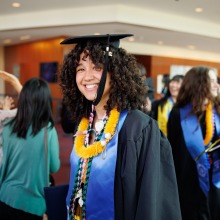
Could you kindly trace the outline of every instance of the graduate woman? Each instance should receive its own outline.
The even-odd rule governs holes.
[[[94,35],[90,36],[75,37],[64,40],[61,44],[77,44],[74,48],[65,58],[60,77],[65,104],[69,108],[73,120],[80,122],[74,136],[74,146],[70,157],[71,169],[68,195],[66,201],[68,209],[68,219],[91,219],[142,220],[158,220],[162,219],[181,220],[176,179],[170,145],[166,138],[162,135],[155,121],[145,114],[139,111],[145,102],[146,89],[134,57],[119,47],[119,40],[132,35]]]
[[[218,148],[220,143],[220,104],[218,94],[219,86],[217,82],[217,76],[213,69],[202,66],[197,66],[189,70],[185,75],[177,100],[176,105],[171,112],[168,123],[168,138],[172,147],[177,177],[181,208],[183,220],[220,220],[220,148]]]
[[[151,113],[151,117],[152,117],[156,120],[157,120],[159,128],[162,130],[165,135],[167,135],[167,124],[170,113],[176,101],[183,79],[184,76],[182,75],[176,75],[169,81],[167,91],[164,96],[164,97],[159,100],[154,101],[152,104]]]

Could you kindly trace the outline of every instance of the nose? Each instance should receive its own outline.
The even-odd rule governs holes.
[[[91,66],[89,69],[88,67],[85,71],[84,80],[89,81],[91,81],[92,80],[94,76],[92,70]]]

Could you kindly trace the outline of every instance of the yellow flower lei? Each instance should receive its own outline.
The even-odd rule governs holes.
[[[88,158],[96,156],[104,150],[106,146],[113,136],[118,122],[119,120],[120,113],[118,112],[116,108],[115,107],[112,111],[111,109],[110,115],[105,127],[104,132],[105,135],[108,134],[105,140],[104,144],[99,141],[95,142],[92,144],[85,147],[84,142],[85,136],[86,134],[82,133],[88,129],[89,120],[86,118],[82,118],[82,119],[79,125],[77,133],[80,134],[76,136],[74,146],[76,153],[79,157],[84,158]]]
[[[206,135],[204,140],[204,144],[205,146],[209,144],[212,138],[213,134],[213,123],[214,123],[213,121],[212,106],[211,102],[209,102],[206,109],[206,115],[205,119],[206,127]]]

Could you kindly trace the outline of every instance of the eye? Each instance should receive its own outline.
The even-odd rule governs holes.
[[[213,79],[211,79],[210,82],[213,83],[217,83],[217,80]]]
[[[80,72],[84,71],[84,68],[80,67],[77,67],[76,70],[77,73]]]
[[[94,68],[94,70],[99,72],[100,70],[101,72],[103,68],[101,66],[97,65],[95,66],[94,66],[93,70]]]

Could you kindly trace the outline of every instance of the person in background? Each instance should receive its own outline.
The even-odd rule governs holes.
[[[17,112],[14,118],[6,121],[5,120],[2,135],[3,161],[0,170],[0,208],[1,218],[5,220],[13,219],[20,220],[32,220],[37,219],[42,220],[42,217],[46,210],[46,206],[44,198],[44,187],[48,186],[49,172],[55,172],[60,168],[59,151],[59,143],[52,116],[52,97],[47,83],[43,79],[32,78],[23,85],[18,101]],[[47,140],[47,144],[43,143]]]
[[[3,101],[0,101],[0,127],[1,129],[1,125],[2,121],[6,119],[7,118],[15,116],[17,110],[11,110],[14,106],[14,100],[12,97],[6,96]],[[8,83],[12,85],[19,95],[22,88],[22,86],[20,82],[16,76],[14,76],[14,75],[2,70],[0,70],[0,79],[1,79]]]
[[[14,117],[16,113],[16,110],[12,110],[10,109],[14,107],[14,102],[13,98],[6,96],[3,101],[0,101],[0,168],[2,163],[3,158],[2,143],[2,137],[3,121],[6,120],[8,118]]]
[[[179,92],[184,76],[182,75],[176,75],[169,81],[167,91],[164,96],[164,97],[159,100],[155,100],[152,104],[151,113],[151,117],[152,117],[156,120],[157,120],[159,127],[166,136],[167,134],[167,124],[170,112],[171,111],[173,107]]]
[[[6,96],[3,101],[1,99],[0,102],[0,109],[3,110],[9,110],[13,108],[14,106],[14,99],[12,97]]]
[[[205,66],[197,66],[190,69],[185,76],[175,105],[170,114],[168,125],[168,138],[171,143],[178,184],[181,209],[183,220],[219,220],[220,216],[220,147],[220,100],[218,94],[219,86],[217,82],[217,76],[213,69]]]
[[[145,103],[146,86],[140,75],[138,67],[134,56],[126,52],[123,48],[119,48],[120,39],[131,36],[127,34],[123,35],[96,35],[75,37],[64,40],[61,44],[77,44],[65,58],[60,75],[60,85],[62,89],[64,101],[70,109],[72,119],[80,121],[77,131],[74,136],[74,146],[70,157],[71,169],[68,194],[66,201],[68,212],[68,219],[92,219],[139,220],[145,219],[156,220],[164,219],[175,220],[181,219],[178,195],[171,148],[168,141],[160,131],[155,121],[140,110]]]
[[[168,73],[166,73],[164,74],[163,75],[162,81],[163,87],[161,91],[161,95],[160,93],[162,99],[166,94],[168,91],[169,84],[170,78],[170,74]]]
[[[149,116],[151,113],[151,111],[152,103],[154,99],[154,93],[153,84],[150,77],[147,78],[147,72],[145,67],[141,63],[137,63],[140,73],[142,79],[147,86],[147,93],[145,95],[145,105],[143,111],[144,112],[146,112]]]
[[[17,111],[17,109],[13,109],[14,107],[14,100],[12,97],[6,96],[3,101],[0,101],[0,168],[2,163],[3,158],[2,143],[2,135],[3,123],[6,119],[14,117]],[[4,80],[5,82],[9,83],[14,87],[18,94],[19,94],[22,88],[22,86],[19,80],[13,75],[9,73],[2,70],[0,70],[0,79]]]

